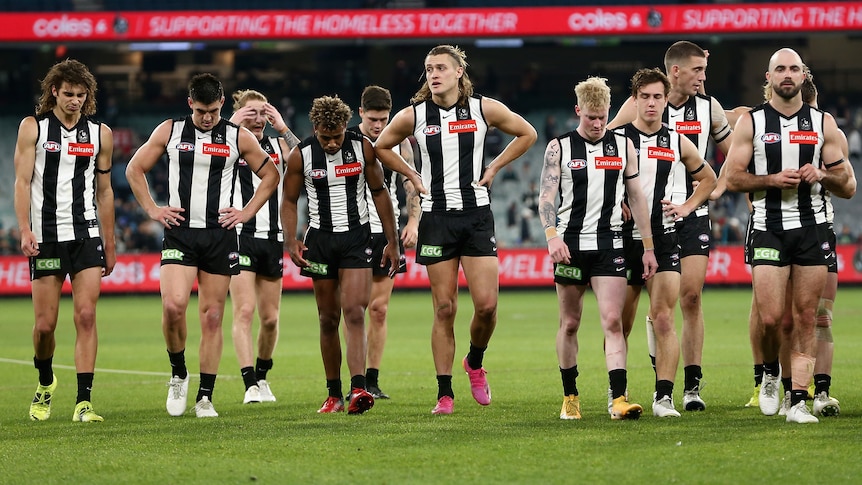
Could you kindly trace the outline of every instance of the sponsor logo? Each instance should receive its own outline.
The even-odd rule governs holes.
[[[438,135],[441,131],[441,130],[440,126],[436,125],[429,125],[423,129],[423,134],[427,135],[428,136]]]
[[[239,258],[239,264],[244,267],[250,267],[251,265],[251,259],[249,256],[245,255],[240,255]]]
[[[59,258],[51,258],[47,259],[35,259],[35,266],[36,270],[56,270],[61,269],[61,263]]]
[[[698,236],[698,239],[703,242],[709,242],[709,235],[704,233],[703,233]]]
[[[68,146],[68,150],[67,154],[74,156],[91,156],[95,155],[94,145],[85,143],[70,143]]]
[[[220,144],[204,143],[203,148],[203,154],[208,155],[226,157],[230,157],[230,147],[224,144]]]
[[[587,164],[586,160],[580,159],[576,159],[574,160],[570,160],[570,161],[566,163],[567,168],[573,170],[579,170],[584,168],[588,165]]]
[[[478,130],[476,120],[461,120],[457,121],[449,121],[448,126],[449,133],[456,133],[475,132]]]
[[[61,147],[60,143],[53,141],[46,141],[43,145],[43,149],[48,152],[55,153],[60,151]]]
[[[234,262],[229,264],[229,268],[232,269],[236,267],[237,267],[238,263],[236,262]]]
[[[613,263],[617,265],[620,265],[625,264],[625,258],[623,257],[617,257],[613,259]]]
[[[339,165],[334,168],[336,177],[347,177],[357,175],[362,172],[362,165],[357,162]]]
[[[176,148],[177,150],[183,152],[192,152],[195,150],[195,146],[193,143],[187,142],[182,142],[178,144],[177,143]]]
[[[789,139],[790,143],[796,144],[800,144],[813,145],[818,143],[819,137],[817,133],[812,131],[791,131],[789,134]]]
[[[626,269],[625,267],[619,267],[615,268],[616,273],[617,272],[620,272]]]
[[[179,261],[183,260],[184,254],[182,251],[175,249],[166,249],[161,252],[161,261],[170,260],[175,260]]]
[[[423,245],[420,249],[420,256],[427,257],[442,257],[442,246],[437,246]]]
[[[322,179],[327,177],[327,173],[325,169],[314,169],[309,172],[309,176],[313,179]]]
[[[582,272],[580,268],[558,264],[557,264],[554,272],[555,276],[558,276],[570,279],[581,279],[582,275]]]
[[[602,157],[595,157],[595,168],[598,169],[621,170],[623,167],[622,158],[618,157],[613,157],[606,156]]]
[[[311,261],[307,261],[309,265],[304,268],[307,272],[322,275],[328,275],[328,264],[315,262]]]
[[[824,242],[821,246],[821,248],[825,251],[830,251],[830,246],[829,242]]]
[[[780,251],[776,249],[772,248],[754,248],[754,252],[753,259],[756,260],[779,261],[780,255]]]
[[[706,245],[701,245],[700,247],[702,250],[707,249],[709,248],[709,244],[704,244]]]
[[[241,166],[248,166],[248,165],[245,159],[241,158],[238,161],[238,165]]]
[[[781,141],[781,135],[777,133],[766,133],[761,136],[761,141],[765,144],[772,144],[777,143]]]
[[[647,154],[648,158],[651,158],[659,160],[669,161],[671,162],[675,160],[675,154],[674,150],[668,148],[658,147],[648,147],[648,151]]]
[[[679,134],[697,134],[701,133],[701,121],[677,121],[675,129]]]
[[[269,155],[271,160],[275,165],[279,165],[280,163],[280,159],[278,154],[274,153],[270,154]]]

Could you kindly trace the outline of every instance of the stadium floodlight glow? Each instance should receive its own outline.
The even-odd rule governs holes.
[[[192,50],[193,44],[189,42],[156,42],[152,43],[130,43],[128,47],[129,51],[185,51]]]
[[[498,38],[496,39],[477,39],[475,42],[475,46],[479,48],[520,48],[525,44],[522,38]]]

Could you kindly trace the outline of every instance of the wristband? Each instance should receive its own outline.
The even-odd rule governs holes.
[[[559,237],[559,235],[555,227],[549,227],[545,229],[546,242],[547,241],[549,241],[554,238]]]
[[[647,251],[653,250],[655,249],[652,236],[643,236],[642,239],[644,250]]]

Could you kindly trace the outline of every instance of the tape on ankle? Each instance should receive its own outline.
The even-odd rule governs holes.
[[[819,327],[815,327],[816,341],[824,341],[829,343],[833,343],[833,336],[831,331],[831,327]]]

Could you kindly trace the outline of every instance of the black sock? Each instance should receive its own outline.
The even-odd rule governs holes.
[[[700,381],[702,378],[702,370],[701,366],[697,365],[690,365],[684,367],[684,373],[685,377],[684,382],[684,390],[687,391],[694,390],[695,388],[699,388]]]
[[[560,368],[561,375],[564,394],[565,396],[574,395],[578,395],[578,392],[576,384],[576,379],[579,374],[577,369],[577,365],[566,369]]]
[[[351,389],[366,389],[366,378],[363,374],[359,374],[351,377]]]
[[[672,398],[674,383],[668,380],[658,380],[655,385],[656,395],[656,400],[658,400],[665,396],[668,396]]]
[[[785,392],[785,393],[792,390],[792,380],[790,377],[784,378],[786,377],[782,377],[781,380],[782,386]]]
[[[828,395],[831,384],[831,376],[827,374],[815,374],[814,377],[815,391],[815,395],[819,394],[822,392],[826,392]]]
[[[257,385],[256,373],[253,367],[249,366],[241,368],[241,373],[246,390],[253,386]]]
[[[624,395],[627,387],[627,369],[615,369],[608,372],[609,378],[609,383],[611,390],[613,399]]]
[[[366,379],[366,383],[368,387],[378,387],[379,383],[379,369],[371,368],[367,368],[365,377]]]
[[[38,370],[39,374],[39,381],[40,385],[45,386],[50,386],[53,382],[53,373],[52,364],[53,356],[46,359],[37,359],[34,355],[34,367]]]
[[[203,397],[207,397],[211,403],[215,383],[216,379],[216,374],[208,374],[200,373],[200,385],[197,397],[196,398],[196,402],[201,400]]]
[[[474,370],[482,368],[484,353],[486,351],[487,347],[482,348],[474,346],[474,345],[471,341],[470,345],[470,349],[467,358],[468,366]]]
[[[256,362],[256,367],[255,372],[257,380],[266,380],[267,376],[267,372],[272,369],[273,365],[273,360],[271,359],[264,360],[257,357]]]
[[[438,400],[444,396],[448,396],[454,399],[454,393],[452,387],[452,375],[437,375],[438,391]]]
[[[793,406],[806,399],[807,399],[807,390],[791,390],[791,406]]]
[[[341,379],[326,379],[326,385],[328,392],[329,397],[333,397],[343,399],[342,384]]]
[[[772,362],[764,362],[763,366],[764,373],[774,377],[779,376],[780,372],[780,367],[779,362],[780,361],[776,360]]]
[[[172,368],[172,376],[176,376],[181,379],[185,379],[188,375],[186,366],[184,353],[184,349],[180,351],[175,353],[168,351],[169,356],[169,360]]]
[[[755,387],[760,386],[763,380],[764,366],[763,364],[755,364],[754,367],[754,377]]]
[[[91,401],[91,391],[94,378],[94,373],[77,373],[77,380],[78,390],[76,403],[79,403],[83,401]]]

